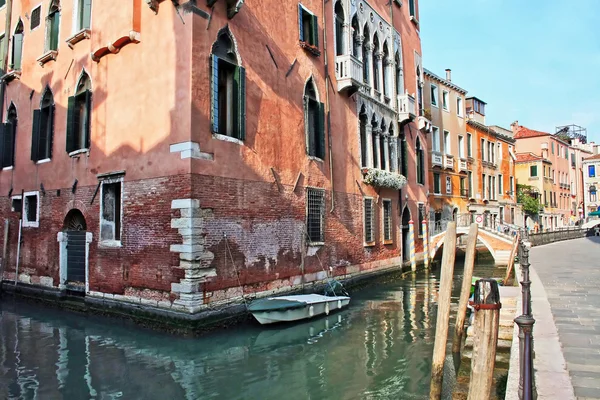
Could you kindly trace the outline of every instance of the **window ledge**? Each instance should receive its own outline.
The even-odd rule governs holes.
[[[21,70],[13,70],[3,75],[1,79],[7,82],[9,82],[15,79],[20,79],[21,75]]]
[[[313,156],[309,155],[307,156],[309,160],[311,160],[323,163],[324,161],[324,160],[316,156]]]
[[[56,60],[58,53],[58,51],[54,50],[50,50],[45,53],[36,60],[40,65],[41,66],[42,66],[46,63],[52,60]]]
[[[326,245],[325,244],[325,242],[308,242],[308,246],[312,246],[317,247]]]
[[[23,227],[36,228],[40,227],[39,226],[39,221],[31,222],[27,221],[23,221],[22,224]]]
[[[439,108],[439,106],[437,104],[431,103],[431,107]]]
[[[3,167],[2,169],[3,171],[8,170],[12,170],[13,168],[13,166],[9,166],[7,167]]]
[[[66,43],[72,48],[75,44],[83,40],[88,39],[89,39],[91,35],[90,36],[91,32],[90,29],[83,29],[66,39]]]
[[[318,57],[319,55],[320,57],[321,53],[319,49],[315,46],[308,43],[304,41],[299,41],[300,47],[301,47],[309,52],[313,55]]]
[[[119,240],[102,240],[104,241],[100,241],[98,247],[101,248],[121,248],[122,246],[122,242]]]
[[[393,240],[386,240],[382,243],[384,243],[384,245],[389,245],[393,244]]]
[[[88,153],[89,156],[89,149],[80,149],[78,150],[73,151],[69,153],[68,152],[69,157],[75,157],[79,155],[84,153]]]
[[[419,26],[419,22],[415,16],[410,16],[410,21],[416,25],[417,27]]]
[[[373,242],[366,242],[362,245],[365,247],[374,247],[376,243],[374,242],[376,241],[371,241]]]
[[[42,164],[50,162],[52,160],[49,158],[45,158],[47,159],[43,159],[36,162],[36,164]]]
[[[444,111],[449,113],[449,109],[447,108],[442,107],[443,111]]]
[[[242,140],[232,137],[225,135],[215,133],[213,136],[216,139],[229,142],[234,143],[241,145],[244,145],[244,142]]]

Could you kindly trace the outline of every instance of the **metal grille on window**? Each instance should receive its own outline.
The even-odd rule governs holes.
[[[373,206],[373,199],[364,199],[364,214],[365,222],[364,220],[365,226],[365,242],[369,243],[374,241],[373,228],[373,221],[374,217]]]
[[[31,25],[30,29],[32,30],[36,28],[40,25],[41,15],[41,7],[37,7],[32,11],[31,16]]]
[[[325,200],[324,196],[325,194],[324,190],[314,189],[307,189],[307,230],[310,242],[324,242],[324,216]]]
[[[423,222],[425,215],[425,205],[423,204],[419,204],[418,207],[419,228],[419,236],[423,236]]]
[[[383,220],[384,224],[384,241],[388,241],[392,240],[392,234],[391,230],[392,224],[391,218],[392,204],[390,200],[384,200],[383,203],[383,208],[384,216]]]

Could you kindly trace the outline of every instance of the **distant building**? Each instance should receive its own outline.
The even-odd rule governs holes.
[[[596,154],[583,160],[583,175],[584,183],[583,181],[584,195],[584,208],[583,206],[584,213],[583,218],[587,219],[590,212],[595,212],[600,211],[600,202],[598,197],[598,193],[600,190],[600,154]]]
[[[529,195],[534,198],[538,199],[541,207],[538,214],[527,216],[525,226],[532,228],[537,221],[542,229],[547,227],[553,215],[545,212],[549,210],[548,195],[552,192],[553,186],[550,176],[552,164],[550,160],[544,158],[533,153],[516,153],[516,159],[515,176],[518,184],[530,186]]]

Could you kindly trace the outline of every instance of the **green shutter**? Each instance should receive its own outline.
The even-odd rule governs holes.
[[[67,125],[66,134],[66,152],[70,153],[77,150],[77,136],[78,132],[77,125],[78,127],[77,115],[75,111],[76,100],[75,96],[68,97]]]
[[[59,35],[60,15],[59,11],[55,11],[51,16],[49,20],[51,27],[50,26],[49,46],[49,50],[58,50]]]
[[[316,148],[315,156],[324,160],[325,156],[325,130],[324,117],[325,119],[324,104],[319,102],[317,117],[317,123],[315,135],[315,141],[318,146],[315,146]]]
[[[407,144],[406,140],[402,140],[401,142],[402,164],[403,173],[401,174],[404,175],[408,180],[408,165],[407,148]]]
[[[41,110],[37,109],[33,111],[32,135],[31,156],[31,161],[37,162],[40,158],[39,159],[40,150],[39,152],[40,146],[40,130]]]
[[[47,158],[51,159],[52,158],[53,142],[54,126],[55,118],[54,120],[55,112],[55,106],[54,104],[49,107],[49,111],[48,118],[49,119],[47,141],[48,141],[47,146]]]
[[[9,167],[14,165],[14,148],[15,130],[15,126],[10,122],[4,123],[4,142],[3,167]]]
[[[218,100],[219,94],[219,59],[215,54],[211,55],[212,77],[211,102],[211,115],[212,129],[213,133],[219,133],[219,104]]]
[[[246,85],[245,81],[246,77],[245,70],[243,67],[237,67],[235,73],[234,77],[236,92],[237,105],[236,116],[238,121],[237,126],[238,139],[243,140],[245,139],[246,124]]]
[[[316,47],[320,46],[319,45],[318,34],[318,20],[317,16],[313,15],[311,17],[312,37],[312,44]]]
[[[299,39],[301,42],[305,41],[304,35],[303,24],[303,14],[304,12],[302,7],[299,3],[298,8],[299,28]]]
[[[0,124],[0,168],[4,167],[4,136],[6,133],[5,124]]]
[[[21,70],[22,51],[23,39],[23,34],[16,34],[13,36],[12,67],[15,70]]]
[[[81,29],[89,29],[91,25],[92,0],[79,0],[83,2],[82,12],[81,19]]]
[[[85,101],[86,117],[84,121],[85,143],[82,143],[83,148],[89,149],[91,145],[91,132],[92,110],[92,93],[89,89],[85,93]]]

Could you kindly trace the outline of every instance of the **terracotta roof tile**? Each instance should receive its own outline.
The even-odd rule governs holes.
[[[596,154],[596,155],[591,156],[584,159],[584,161],[591,160],[600,160],[600,154]]]
[[[518,126],[516,134],[514,136],[515,139],[519,139],[535,137],[544,136],[550,136],[550,134],[545,132],[538,131],[527,128],[523,126]]]
[[[530,162],[541,161],[549,163],[549,160],[547,160],[540,156],[538,156],[533,153],[517,153],[516,156],[516,162],[519,163]]]

